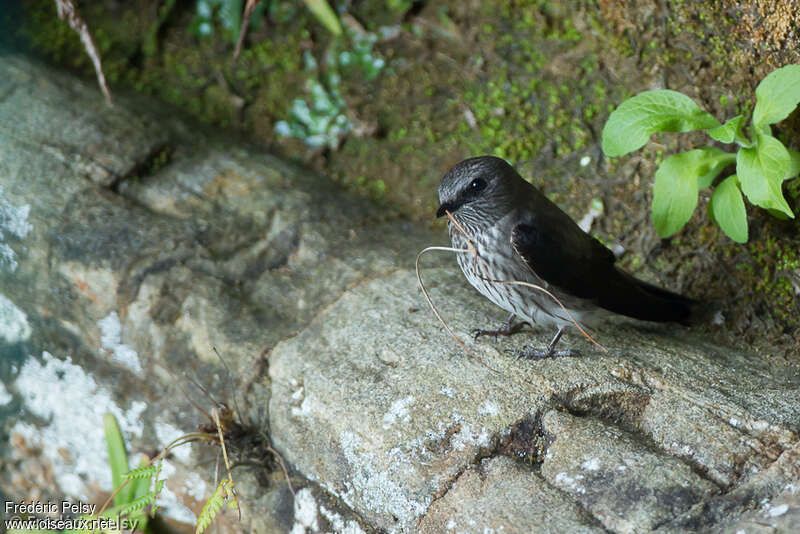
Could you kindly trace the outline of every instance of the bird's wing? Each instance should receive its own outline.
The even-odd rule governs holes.
[[[691,322],[695,301],[639,280],[615,267],[615,258],[612,252],[593,237],[585,233],[563,212],[550,210],[548,205],[534,213],[521,218],[522,222],[515,225],[511,232],[511,245],[514,250],[540,279],[573,296],[585,299],[606,310],[636,318],[653,321],[673,321],[685,323]]]
[[[549,284],[556,286],[577,297],[592,300],[598,293],[596,280],[599,271],[607,271],[614,265],[614,256],[606,247],[602,248],[611,255],[610,259],[606,254],[594,252],[594,247],[588,247],[584,244],[568,244],[561,234],[556,235],[552,232],[543,231],[532,224],[520,223],[515,226],[511,233],[511,246],[538,277]]]
[[[613,253],[594,238],[584,232],[565,216],[568,221],[552,221],[557,225],[551,226],[534,216],[514,226],[511,233],[511,246],[537,276],[547,283],[560,288],[576,297],[593,300],[598,295],[597,276],[615,271],[613,264],[615,260]]]

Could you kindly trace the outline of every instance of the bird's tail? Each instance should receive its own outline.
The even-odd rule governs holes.
[[[616,269],[621,276],[619,287],[613,288],[614,298],[606,305],[600,305],[610,311],[638,319],[659,322],[675,322],[689,326],[710,321],[719,312],[719,307],[695,300],[637,279],[624,271]]]

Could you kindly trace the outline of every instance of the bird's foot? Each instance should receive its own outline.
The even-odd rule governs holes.
[[[522,350],[510,350],[510,352],[517,356],[518,359],[539,360],[560,357],[571,357],[578,356],[579,352],[572,350],[564,350],[556,351],[550,348],[542,350],[543,349],[535,349],[525,345]]]
[[[520,331],[524,326],[525,322],[519,322],[515,324],[505,323],[499,328],[494,330],[489,330],[475,329],[471,331],[474,340],[476,340],[482,336],[491,336],[495,338],[495,340],[500,336],[510,336]]]
[[[472,330],[473,340],[477,340],[480,336],[493,336],[496,340],[498,336],[509,336],[520,331],[524,325],[524,322],[513,323],[515,316],[514,314],[510,314],[509,316],[499,328],[495,330],[488,330],[476,329]]]

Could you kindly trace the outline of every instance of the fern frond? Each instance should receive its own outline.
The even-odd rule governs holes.
[[[153,477],[157,472],[157,466],[153,465],[149,465],[147,466],[139,467],[131,470],[124,474],[122,478],[129,479],[144,479]]]
[[[212,495],[204,506],[197,521],[195,534],[201,534],[209,526],[224,503],[230,492],[229,486],[231,482],[227,479],[222,479]]]
[[[119,511],[119,515],[129,515],[138,511],[142,509],[146,506],[155,502],[156,497],[156,493],[150,493],[138,498],[123,506]]]

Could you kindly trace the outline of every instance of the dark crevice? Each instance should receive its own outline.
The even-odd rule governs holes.
[[[642,416],[650,400],[650,393],[643,389],[636,388],[625,391],[617,391],[589,394],[583,389],[574,389],[555,396],[553,400],[554,407],[558,408],[577,417],[591,416],[603,422],[622,429],[629,433],[636,434],[642,433],[641,422]]]
[[[139,178],[140,179],[152,175],[170,163],[175,148],[165,143],[161,143],[156,145],[137,163],[123,175],[118,175],[109,170],[114,178],[112,182],[108,185],[108,189],[117,194],[121,194],[120,189],[121,184],[127,180]]]
[[[548,444],[542,426],[542,418],[546,410],[542,410],[528,416],[512,425],[508,434],[504,437],[498,440],[497,454],[508,456],[521,461],[538,469],[543,462],[544,456]]]
[[[674,454],[666,450],[653,439],[650,434],[642,429],[642,415],[650,399],[650,394],[644,391],[636,391],[616,392],[580,397],[581,391],[577,390],[557,396],[556,403],[558,407],[571,415],[578,417],[592,417],[610,426],[616,427],[632,437],[649,450],[663,456],[676,459],[691,469],[694,474],[715,486],[719,492],[724,492],[727,488],[709,474],[709,469],[689,456]],[[734,480],[738,480],[742,474],[737,472],[733,476]]]
[[[550,488],[557,492],[580,509],[582,517],[587,524],[603,530],[610,534],[614,532],[607,529],[597,517],[581,502],[572,495],[550,483],[540,472],[548,448],[552,442],[552,436],[548,436],[542,425],[542,420],[545,413],[554,408],[559,403],[552,398],[541,410],[531,414],[511,425],[510,430],[504,437],[494,440],[498,443],[492,455],[506,455],[523,464],[534,471],[536,475]]]
[[[565,499],[575,504],[580,510],[586,522],[590,525],[603,530],[603,532],[610,534],[616,534],[614,530],[609,530],[596,515],[589,510],[582,502],[576,499],[572,495],[560,488],[551,484],[545,477],[540,476],[541,480],[550,488],[564,496]]]
[[[170,257],[155,262],[149,265],[131,277],[124,277],[120,283],[117,292],[118,299],[125,305],[132,302],[136,299],[139,290],[145,279],[150,275],[166,271],[178,264],[182,263],[194,256],[194,252],[189,252],[179,256]]]
[[[643,391],[617,392],[595,395],[582,395],[583,390],[576,390],[552,398],[542,409],[511,425],[510,432],[498,440],[493,454],[500,454],[512,457],[537,471],[541,469],[547,450],[554,438],[546,433],[542,425],[542,416],[549,410],[553,409],[563,411],[575,417],[593,417],[630,435],[647,449],[665,457],[675,458],[688,467],[700,478],[714,485],[720,493],[707,499],[697,502],[688,510],[665,521],[664,525],[677,521],[699,507],[707,507],[711,502],[716,503],[715,508],[724,509],[736,508],[722,493],[726,489],[709,477],[707,468],[698,464],[691,459],[673,455],[664,450],[646,433],[641,430],[641,416],[649,401],[649,394]],[[610,533],[595,515],[582,503],[572,495],[553,485],[543,477],[548,486],[556,490],[578,506],[601,528]],[[695,514],[689,519],[701,523],[708,514]]]
[[[405,13],[402,20],[404,23],[408,23],[414,17],[420,14],[427,4],[427,1],[423,0],[413,0],[409,8]]]

